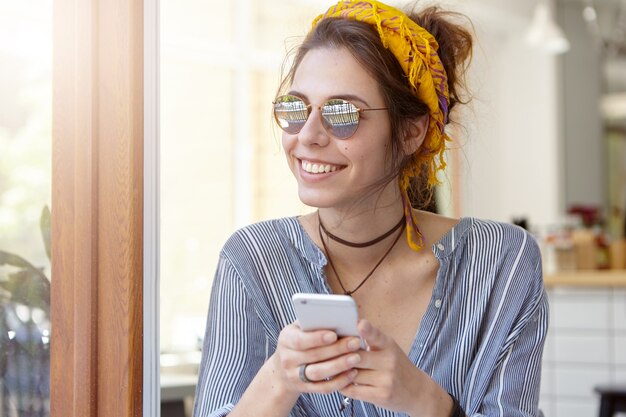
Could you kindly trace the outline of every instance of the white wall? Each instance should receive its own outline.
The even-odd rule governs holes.
[[[523,38],[530,22],[530,15],[534,2],[523,2],[526,8],[522,10],[519,1],[498,2],[499,6],[468,7],[466,11],[474,22],[477,33],[477,42],[470,77],[474,98],[470,110],[462,117],[469,137],[463,147],[463,165],[461,172],[463,179],[462,214],[510,222],[514,216],[527,216],[534,225],[552,224],[557,221],[562,201],[562,178],[559,157],[560,117],[558,107],[557,58],[526,46]]]

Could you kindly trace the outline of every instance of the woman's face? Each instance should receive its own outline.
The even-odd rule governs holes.
[[[304,57],[294,75],[293,83],[288,93],[301,97],[307,104],[312,105],[311,114],[299,133],[291,135],[283,131],[282,142],[288,163],[298,183],[299,196],[302,202],[309,206],[323,208],[347,208],[371,191],[371,187],[389,173],[389,153],[391,130],[387,110],[361,112],[358,129],[350,139],[338,139],[329,134],[322,124],[319,107],[330,98],[345,98],[360,108],[382,108],[387,107],[376,82],[345,48],[323,48],[309,51]],[[378,197],[386,198],[377,194],[369,199],[384,204]],[[392,199],[398,196],[388,192]],[[319,169],[322,165],[327,169]]]

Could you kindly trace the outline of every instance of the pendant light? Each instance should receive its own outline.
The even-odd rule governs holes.
[[[538,47],[551,54],[561,54],[570,50],[570,44],[560,27],[556,23],[550,6],[546,0],[539,0],[535,8],[531,25],[526,36],[526,40],[529,45]]]

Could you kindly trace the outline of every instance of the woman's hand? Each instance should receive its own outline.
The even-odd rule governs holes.
[[[332,331],[324,330],[305,332],[300,329],[296,322],[285,327],[279,335],[277,349],[272,357],[275,369],[285,388],[293,394],[304,392],[329,393],[340,390],[351,384],[358,372],[353,368],[360,360],[359,348],[360,344],[359,338],[349,337],[338,339],[336,334]],[[303,382],[300,378],[300,369],[301,365],[306,365],[306,376],[311,382]]]
[[[374,327],[366,320],[360,320],[358,327],[361,336],[368,344],[369,350],[360,352],[361,360],[357,367],[359,372],[351,384],[339,391],[347,397],[372,403],[380,407],[399,412],[403,412],[413,416],[449,416],[452,408],[452,401],[446,391],[442,388],[425,373],[415,366],[393,339]]]

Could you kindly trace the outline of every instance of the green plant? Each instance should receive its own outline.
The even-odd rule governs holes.
[[[0,250],[0,266],[9,267],[12,271],[2,273],[0,270],[0,302],[3,304],[10,302],[25,305],[31,308],[38,308],[42,310],[49,316],[50,310],[50,281],[44,272],[44,268],[37,268],[21,256],[6,251]],[[40,219],[40,227],[47,256],[49,260],[51,256],[50,227],[50,211],[48,206],[44,206]]]

